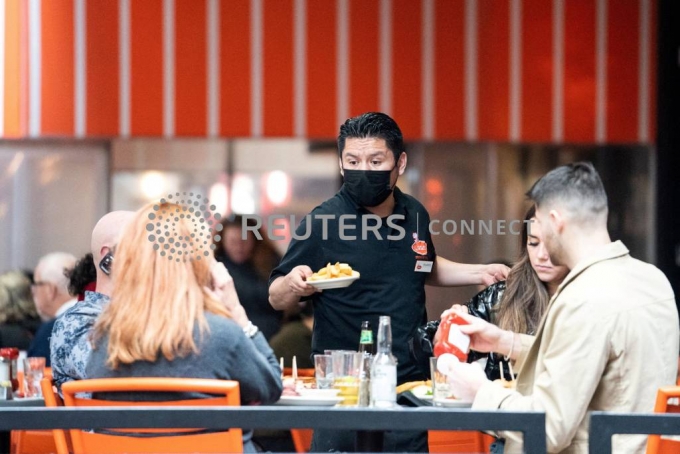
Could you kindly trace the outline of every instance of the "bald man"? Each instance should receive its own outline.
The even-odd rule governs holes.
[[[107,214],[99,220],[92,232],[91,247],[97,275],[96,292],[86,291],[84,300],[78,303],[57,319],[53,327],[50,345],[53,379],[60,392],[62,384],[69,381],[86,378],[85,370],[91,349],[88,336],[96,320],[108,302],[113,286],[110,272],[115,253],[115,248],[123,231],[133,217],[134,212],[126,211],[116,211]]]
[[[72,269],[75,265],[76,257],[71,254],[60,252],[55,252],[44,256],[40,259],[34,273],[34,282],[31,286],[32,293],[36,308],[40,317],[43,322],[37,331],[28,350],[28,357],[46,357],[46,366],[50,366],[50,338],[53,326],[57,317],[74,305],[77,301],[68,293],[68,279],[65,275],[65,271]]]

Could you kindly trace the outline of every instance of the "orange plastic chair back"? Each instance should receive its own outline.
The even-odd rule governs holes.
[[[655,413],[680,413],[680,402],[669,403],[669,399],[680,399],[680,386],[661,387],[657,393],[657,397],[654,410]],[[680,452],[680,441],[662,438],[660,435],[649,435],[646,454],[667,454]]]
[[[44,377],[41,381],[41,388],[46,407],[63,407],[64,405],[63,401],[56,391],[53,383],[51,373],[49,377]],[[70,450],[66,431],[62,430],[56,429],[52,431],[57,454],[68,454]]]
[[[16,430],[11,432],[11,452],[14,454],[32,454],[47,453],[68,454],[69,452],[64,430]],[[54,395],[52,388],[51,378],[52,376],[50,368],[45,368],[44,377],[41,383],[41,387],[45,401],[45,406],[50,407],[54,407],[58,406],[57,400]],[[23,372],[19,371],[17,375],[19,382],[19,388],[22,393],[24,388],[23,377]]]
[[[62,386],[65,405],[69,407],[113,406],[143,406],[148,407],[171,406],[240,406],[239,384],[235,381],[202,379],[168,378],[115,378],[113,379],[94,379],[68,382]],[[113,429],[121,434],[107,434],[76,430],[70,430],[74,453],[129,453],[134,452],[157,453],[178,453],[201,452],[209,453],[228,452],[243,452],[242,429],[233,427],[225,431],[204,433],[193,433],[200,428],[180,429],[145,429]],[[112,401],[75,397],[80,393],[100,393],[103,392],[189,392],[209,394],[217,396],[208,398],[155,402],[127,401]],[[144,437],[128,436],[125,432],[144,433]]]
[[[429,453],[475,453],[488,452],[488,447],[493,438],[480,432],[472,431],[435,431],[432,430],[428,432]]]

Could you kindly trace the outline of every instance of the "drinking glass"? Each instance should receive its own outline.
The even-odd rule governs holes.
[[[351,351],[334,351],[332,354],[332,365],[334,381],[333,382],[333,387],[340,390],[338,396],[344,399],[337,405],[353,407],[358,405],[358,399],[360,379],[360,367],[363,356],[362,353]]]
[[[24,393],[25,397],[41,397],[42,395],[40,383],[44,375],[45,363],[45,357],[28,357],[23,360],[24,372]]]
[[[447,399],[455,397],[451,391],[450,386],[447,380],[447,376],[437,370],[437,357],[430,357],[430,366],[433,390],[433,406],[443,406],[443,402]]]
[[[330,389],[333,385],[333,380],[332,355],[325,355],[318,354],[314,356],[315,376],[317,389]]]

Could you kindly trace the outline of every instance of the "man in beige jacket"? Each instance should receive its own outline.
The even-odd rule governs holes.
[[[632,258],[621,241],[612,242],[607,231],[607,197],[598,174],[590,163],[577,163],[556,168],[539,180],[527,194],[537,207],[537,220],[544,234],[544,243],[554,264],[566,265],[571,270],[553,297],[535,337],[511,333],[475,318],[463,315],[471,324],[460,329],[471,335],[471,348],[480,351],[492,351],[514,358],[519,375],[515,391],[489,381],[476,365],[459,363],[452,367],[450,381],[456,394],[463,399],[473,400],[473,409],[500,409],[514,411],[544,411],[546,415],[547,448],[549,452],[588,453],[588,411],[652,412],[657,389],[661,386],[674,384],[677,370],[677,349],[680,334],[677,310],[672,289],[666,277],[656,267]],[[644,453],[646,436],[614,436],[614,453]],[[521,434],[501,433],[506,439],[506,452],[520,452],[522,447]]]

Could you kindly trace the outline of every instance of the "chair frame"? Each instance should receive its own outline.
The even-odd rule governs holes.
[[[669,386],[659,388],[656,399],[654,410],[655,413],[680,413],[680,405],[669,405],[668,400],[672,398],[680,398],[680,386]],[[661,435],[649,435],[646,454],[659,454],[665,452],[675,452],[680,446],[680,442],[673,440],[662,440]]]
[[[65,406],[70,407],[116,406],[154,407],[163,406],[240,406],[240,389],[238,381],[225,380],[153,377],[155,378],[115,378],[82,380],[65,383],[62,387]],[[238,427],[219,432],[194,433],[198,427],[190,429],[134,429],[118,430],[119,434],[98,433],[78,430],[70,430],[74,454],[102,452],[116,453],[121,452],[165,452],[170,453],[193,452],[243,452],[242,430]],[[101,393],[104,392],[188,392],[215,395],[216,397],[167,401],[115,401],[78,397],[82,393]],[[133,432],[153,435],[144,437],[134,436],[126,436],[124,432]],[[162,435],[170,432],[173,435]]]

